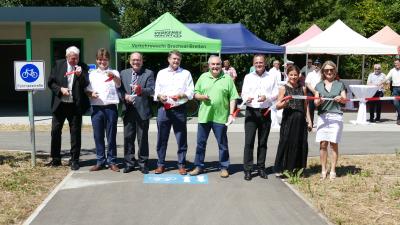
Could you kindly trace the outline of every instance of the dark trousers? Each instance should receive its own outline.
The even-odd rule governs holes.
[[[135,155],[135,139],[137,136],[138,150],[138,162],[140,167],[146,166],[149,156],[149,147],[148,138],[149,124],[149,120],[142,120],[139,115],[137,111],[134,107],[128,107],[123,118],[124,130],[124,162],[126,166],[130,167],[134,167],[136,162]]]
[[[62,101],[56,111],[52,113],[52,118],[51,141],[51,156],[53,159],[60,160],[61,158],[61,141],[62,129],[66,118],[68,120],[70,131],[70,137],[71,147],[70,152],[72,161],[79,161],[80,152],[81,148],[81,135],[82,115],[76,111],[76,107],[74,103],[63,103]]]
[[[314,123],[314,116],[315,108],[316,108],[313,100],[307,101],[308,103],[308,105],[310,113],[311,121],[313,125]],[[307,90],[307,96],[311,96],[314,97],[314,95],[311,91]]]
[[[180,167],[185,166],[186,161],[187,143],[187,124],[186,126],[187,119],[186,104],[180,106],[166,110],[165,110],[163,106],[159,107],[158,112],[157,121],[158,133],[157,140],[157,144],[158,166],[165,166],[165,161],[166,153],[170,131],[172,125],[178,146],[177,157],[178,155],[178,166]]]
[[[229,154],[227,134],[227,127],[223,124],[216,123],[212,122],[206,123],[199,123],[198,125],[197,140],[197,144],[194,165],[198,167],[204,168],[204,161],[207,142],[211,129],[212,129],[218,144],[219,152],[219,160],[221,169],[228,169],[230,163],[229,158]]]
[[[400,120],[400,101],[398,100],[394,100],[394,105],[396,109],[397,113],[397,120]],[[393,96],[400,96],[400,87],[396,86],[393,86]]]
[[[371,102],[367,102],[368,108],[369,106],[370,120],[380,120],[381,112],[381,101],[369,101]],[[373,97],[383,97],[384,95],[385,94],[381,91],[377,91]],[[376,117],[374,117],[375,111],[376,113]]]
[[[268,137],[270,132],[271,124],[270,112],[266,118],[263,114],[268,109],[259,109],[247,107],[245,117],[245,134],[244,157],[243,156],[244,170],[247,171],[251,171],[253,168],[253,154],[255,139],[256,134],[258,129],[258,136],[257,159],[257,167],[261,169],[265,168],[266,155],[267,151],[267,145]]]
[[[109,165],[116,164],[116,160],[117,154],[116,145],[117,123],[118,117],[117,106],[113,104],[114,105],[96,106],[92,106],[93,112],[91,116],[94,137],[96,149],[96,153],[97,165],[101,166],[106,164],[106,161]],[[105,143],[104,139],[105,137],[104,133],[106,133],[108,149],[106,158],[105,151]]]

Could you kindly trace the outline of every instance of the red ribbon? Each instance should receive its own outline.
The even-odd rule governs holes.
[[[263,115],[264,117],[268,116],[269,112],[271,111],[271,107],[269,108],[268,109]],[[286,96],[282,99],[283,101],[292,99],[292,96]]]
[[[108,78],[104,81],[106,82],[110,82],[112,79],[113,81],[114,75],[111,73],[106,74],[108,75]]]
[[[75,71],[69,71],[71,72],[66,72],[64,76],[65,77],[71,75],[75,73]]]

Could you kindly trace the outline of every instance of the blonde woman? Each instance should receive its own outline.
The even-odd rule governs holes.
[[[315,97],[321,97],[332,98],[335,100],[325,100],[317,99],[313,101],[318,109],[318,116],[319,114],[317,125],[316,142],[320,142],[320,157],[322,170],[321,173],[321,179],[326,179],[328,172],[327,165],[328,149],[328,145],[332,150],[331,167],[330,169],[329,178],[332,179],[336,178],[336,166],[338,158],[338,145],[342,137],[343,123],[343,113],[341,110],[341,104],[345,103],[346,96],[344,84],[336,79],[337,75],[337,66],[331,61],[326,61],[321,68],[321,81],[315,86]]]

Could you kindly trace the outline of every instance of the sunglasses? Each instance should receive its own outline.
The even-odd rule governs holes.
[[[333,72],[331,73],[335,72],[335,69],[324,69],[324,72]]]
[[[374,70],[381,70],[381,68],[374,68]]]

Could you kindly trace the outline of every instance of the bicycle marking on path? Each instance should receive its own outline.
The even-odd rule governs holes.
[[[143,183],[148,184],[208,184],[208,175],[203,174],[201,175],[195,176],[191,176],[187,175],[185,176],[174,174],[147,174],[145,175],[144,176]]]

